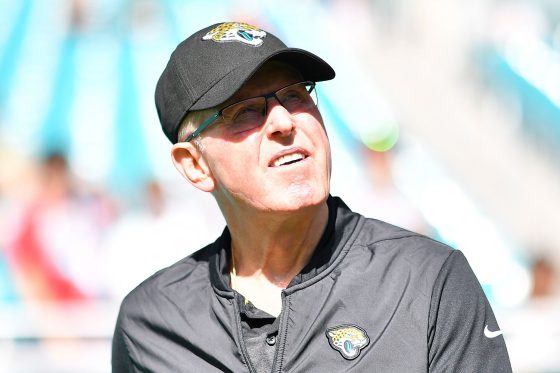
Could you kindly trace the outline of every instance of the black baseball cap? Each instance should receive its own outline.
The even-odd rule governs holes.
[[[172,143],[176,144],[179,126],[188,112],[210,108],[225,102],[266,62],[272,60],[282,61],[296,68],[302,75],[305,80],[320,81],[334,79],[335,73],[331,66],[319,57],[305,50],[296,48],[288,48],[282,41],[272,34],[249,24],[238,22],[224,22],[207,27],[195,33],[179,44],[172,54],[167,65],[158,81],[155,92],[155,99],[157,111],[164,133]]]

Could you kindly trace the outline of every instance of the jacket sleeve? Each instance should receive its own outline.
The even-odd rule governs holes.
[[[137,372],[137,370],[133,368],[131,357],[128,349],[126,344],[127,342],[127,337],[122,328],[121,321],[121,316],[119,316],[115,329],[113,336],[112,345],[111,363],[112,367],[112,373],[124,373]]]
[[[431,298],[428,329],[428,358],[429,372],[492,372],[499,373],[512,371],[504,339],[500,333],[487,333],[499,331],[499,327],[489,303],[477,279],[463,254],[458,250],[454,250],[443,265],[435,282]]]

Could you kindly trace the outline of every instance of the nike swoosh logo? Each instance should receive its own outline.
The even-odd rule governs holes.
[[[503,334],[503,330],[491,331],[488,329],[488,325],[486,325],[484,330],[484,334],[486,337],[491,339],[496,337],[502,334]]]

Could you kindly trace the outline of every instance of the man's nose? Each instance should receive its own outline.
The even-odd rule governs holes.
[[[276,97],[270,97],[267,101],[266,133],[269,137],[280,136],[288,136],[292,133],[295,124],[293,116],[287,109],[282,106]]]

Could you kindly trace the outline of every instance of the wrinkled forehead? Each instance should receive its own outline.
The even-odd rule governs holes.
[[[267,62],[253,74],[253,76],[244,83],[241,87],[231,98],[228,102],[235,102],[245,98],[253,97],[266,94],[293,83],[299,82],[303,80],[302,75],[296,68],[286,63],[272,60]]]

